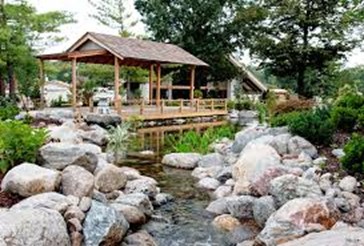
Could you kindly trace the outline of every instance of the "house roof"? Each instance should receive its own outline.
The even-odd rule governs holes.
[[[108,54],[100,52],[91,56],[83,57],[77,60],[82,62],[91,63],[114,64],[113,57],[115,56],[119,58],[121,65],[132,66],[145,66],[156,63],[167,64],[179,64],[201,66],[207,66],[209,65],[183,49],[175,45],[144,40],[128,38],[124,38],[117,36],[97,33],[89,32],[84,35],[64,53],[37,56],[42,59],[70,60],[77,53],[106,50]],[[91,48],[84,49],[90,41],[93,44]]]

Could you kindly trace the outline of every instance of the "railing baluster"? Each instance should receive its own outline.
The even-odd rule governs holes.
[[[182,113],[183,109],[183,101],[181,98],[180,101],[179,112]]]
[[[145,104],[143,99],[141,100],[140,109],[140,115],[143,115],[144,114],[144,110]]]
[[[163,98],[161,101],[161,107],[160,111],[161,109],[161,114],[165,114],[164,113],[165,102]]]
[[[214,111],[215,106],[214,105],[214,101],[215,100],[211,99],[211,111]]]

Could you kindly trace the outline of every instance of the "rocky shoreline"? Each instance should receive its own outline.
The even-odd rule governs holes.
[[[216,216],[212,223],[218,228],[234,235],[238,234],[243,228],[247,221],[254,221],[260,229],[251,239],[237,237],[236,242],[238,246],[265,245],[303,245],[307,246],[322,245],[342,246],[347,245],[364,245],[364,207],[360,185],[354,177],[348,176],[341,179],[335,174],[323,172],[321,168],[326,162],[326,158],[318,155],[317,149],[306,140],[298,136],[292,136],[286,128],[270,128],[257,126],[249,128],[237,133],[234,141],[226,139],[212,145],[213,153],[204,156],[194,153],[177,153],[166,155],[162,161],[165,165],[193,170],[192,175],[198,179],[196,186],[205,189],[214,199],[205,209]]]

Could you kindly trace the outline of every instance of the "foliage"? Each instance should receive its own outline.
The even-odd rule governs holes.
[[[208,153],[210,151],[209,146],[217,140],[224,138],[228,138],[232,139],[236,131],[235,126],[229,125],[215,128],[209,128],[201,134],[197,132],[192,130],[187,132],[182,135],[168,135],[166,139],[168,148],[167,147],[167,152],[171,153],[172,152],[180,152],[185,153],[192,152],[196,152],[204,154]]]
[[[242,99],[238,101],[235,104],[235,109],[239,111],[246,110],[253,110],[254,108],[254,104],[251,100],[247,99]]]
[[[345,145],[344,149],[345,155],[341,160],[342,165],[344,169],[351,173],[355,174],[356,173],[360,173],[360,174],[364,173],[364,136],[362,136],[358,134],[353,134],[353,135],[350,141]]]
[[[355,131],[354,130],[354,128],[357,124],[359,113],[359,111],[353,108],[347,107],[334,107],[332,111],[332,120],[337,129],[343,130],[349,132]]]
[[[6,120],[9,119],[14,119],[15,116],[19,114],[20,111],[16,104],[16,102],[12,99],[0,96],[0,121]]]
[[[110,127],[110,128],[108,136],[108,141],[107,150],[111,152],[116,156],[117,156],[126,152],[127,150],[128,145],[130,136],[130,124],[125,122],[115,127]]]
[[[244,39],[249,38],[245,44],[251,53],[262,60],[261,67],[268,68],[271,73],[278,77],[288,79],[294,82],[296,91],[301,95],[312,96],[312,88],[318,88],[325,83],[329,82],[332,75],[336,72],[338,63],[352,50],[360,45],[363,33],[355,31],[363,27],[364,13],[364,6],[361,1],[349,0],[340,1],[292,0],[277,1],[273,0],[259,1],[250,1],[240,1],[237,11],[236,21],[240,23],[241,35]]]
[[[227,103],[227,107],[229,111],[234,110],[236,105],[236,104],[235,100],[229,100]]]
[[[20,164],[24,162],[29,162],[33,163],[35,162],[38,150],[45,142],[47,137],[47,132],[42,129],[33,129],[28,125],[24,123],[17,121],[7,121],[3,122],[0,122],[0,171],[5,172],[10,168],[16,165]]]
[[[314,110],[299,112],[293,112],[286,114],[280,115],[273,118],[272,123],[273,126],[282,126],[287,125],[292,133],[300,136],[315,144],[320,145],[326,145],[330,143],[335,129],[331,120],[330,115],[330,110],[326,108],[319,108]]]
[[[262,124],[266,122],[268,114],[268,110],[266,105],[263,103],[258,103],[255,105],[257,112],[258,110],[258,119],[260,124]]]
[[[194,98],[203,98],[203,94],[201,90],[194,90]]]
[[[296,98],[293,98],[286,101],[280,102],[277,104],[273,110],[273,114],[278,115],[276,114],[280,114],[289,113],[295,111],[305,111],[313,108],[313,101],[309,100],[304,100]]]
[[[62,96],[60,96],[56,99],[51,100],[50,105],[50,107],[62,107],[64,103],[63,98],[62,100]]]

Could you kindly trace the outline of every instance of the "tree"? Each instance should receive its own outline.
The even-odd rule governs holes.
[[[128,13],[124,4],[126,0],[88,0],[91,5],[95,8],[96,12],[95,14],[91,14],[91,17],[95,18],[100,24],[113,28],[118,30],[120,36],[126,37],[133,36],[129,29],[137,23],[130,21],[131,13]]]
[[[136,9],[140,12],[143,17],[143,21],[147,26],[154,40],[178,45],[206,62],[210,65],[210,69],[198,69],[196,75],[196,83],[211,81],[225,81],[237,75],[238,70],[229,61],[228,56],[236,50],[237,44],[235,39],[237,28],[234,24],[232,16],[232,0],[176,0],[172,1],[158,0],[135,0]],[[176,73],[175,79],[186,82],[188,70],[183,68],[179,73]]]
[[[24,0],[15,0],[9,3],[0,2],[0,15],[1,19],[0,26],[0,80],[4,81],[6,76],[8,81],[11,95],[15,97],[15,80],[19,81],[19,90],[24,94],[29,96],[37,85],[37,71],[36,60],[34,56],[37,50],[37,45],[41,45],[47,42],[60,40],[56,34],[62,24],[73,22],[72,16],[65,12],[60,12],[56,11],[39,14],[34,7],[30,5]]]
[[[242,31],[242,36],[250,38],[245,44],[250,50],[252,54],[262,60],[261,67],[269,68],[273,75],[295,81],[297,93],[304,96],[311,96],[310,87],[319,86],[328,81],[340,61],[346,57],[346,52],[350,51],[361,43],[363,33],[359,29],[363,27],[364,9],[362,1],[354,0],[272,0],[252,1],[244,0],[239,6],[236,20]]]

